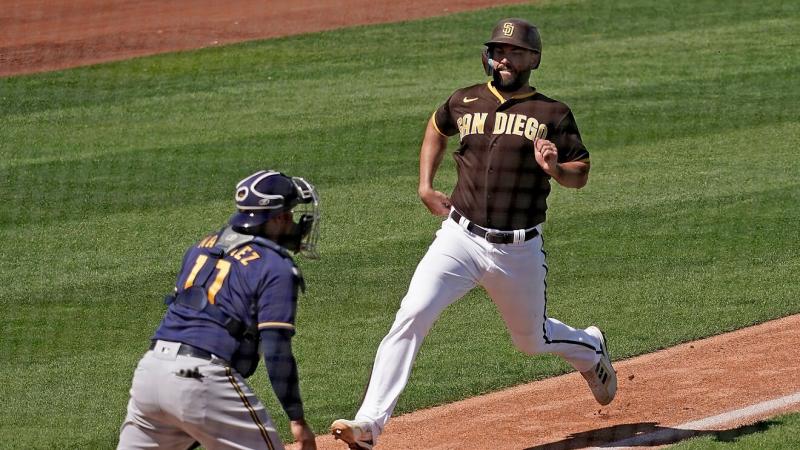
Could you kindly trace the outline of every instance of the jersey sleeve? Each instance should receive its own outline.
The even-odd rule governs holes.
[[[458,131],[457,125],[454,120],[450,108],[450,103],[452,96],[435,111],[432,117],[434,126],[441,135],[448,136],[455,135]]]
[[[295,319],[297,304],[297,292],[300,274],[290,260],[276,258],[272,264],[268,267],[268,271],[258,299],[258,330],[275,329],[282,329],[287,330],[294,334],[295,328]]]
[[[582,142],[579,130],[577,124],[571,111],[568,111],[556,127],[554,135],[552,140],[558,149],[558,162],[589,161],[589,153]]]
[[[265,328],[260,332],[260,349],[263,356],[272,388],[290,420],[298,420],[304,417],[304,409],[299,387],[299,375],[291,344],[291,334],[286,330]]]

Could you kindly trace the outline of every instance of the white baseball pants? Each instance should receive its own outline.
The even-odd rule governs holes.
[[[146,353],[139,363],[134,374],[126,419],[121,428],[118,450],[139,449],[164,449],[187,450],[197,441],[206,449],[254,449],[283,450],[284,446],[266,410],[244,379],[236,371],[203,359],[176,354],[179,343],[158,341],[156,348]],[[181,369],[192,370],[197,368],[201,377],[189,378],[176,375]]]
[[[496,305],[505,322],[514,344],[519,350],[528,354],[552,353],[561,356],[578,371],[587,371],[600,360],[600,344],[592,335],[545,316],[547,262],[542,247],[541,226],[537,228],[541,234],[535,238],[518,244],[492,244],[467,230],[451,219],[446,219],[427,252],[417,267],[391,329],[379,346],[365,398],[354,419],[372,424],[374,438],[380,434],[392,413],[397,401],[407,382],[415,359],[423,340],[443,310],[478,285],[483,286]]]

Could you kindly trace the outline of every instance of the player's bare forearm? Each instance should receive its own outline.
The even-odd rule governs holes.
[[[433,188],[433,181],[440,164],[443,158],[447,144],[447,137],[441,134],[436,128],[431,117],[427,126],[421,147],[420,154],[420,175],[418,191],[419,197],[432,214],[442,216],[449,214],[450,203],[449,198],[444,194],[438,191]]]
[[[558,163],[556,165],[555,173],[550,176],[561,185],[565,187],[578,189],[584,187],[588,181],[590,166],[589,162],[575,161],[574,162]]]
[[[558,149],[554,143],[546,139],[537,139],[534,143],[534,156],[537,163],[543,171],[549,175],[561,185],[565,187],[574,188],[582,188],[588,181],[588,175],[590,167],[589,161],[573,161],[562,163],[558,163]]]
[[[427,125],[420,152],[420,171],[419,190],[433,189],[433,180],[444,155],[447,144],[447,137],[439,133],[433,122],[434,118],[431,118]]]

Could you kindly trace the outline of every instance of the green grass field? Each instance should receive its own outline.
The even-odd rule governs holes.
[[[232,211],[233,184],[256,169],[273,168],[310,179],[323,198],[322,261],[298,260],[310,288],[301,301],[295,342],[308,420],[321,433],[334,417],[351,416],[358,406],[375,351],[438,224],[416,198],[418,148],[430,113],[457,88],[484,80],[479,58],[483,40],[497,18],[519,15],[540,24],[544,45],[542,68],[534,74],[537,89],[571,105],[592,158],[591,183],[579,192],[554,187],[545,235],[549,266],[549,314],[575,326],[601,325],[612,338],[614,358],[628,357],[798,312],[800,194],[798,56],[795,35],[800,23],[800,4],[778,0],[756,2],[639,0],[613,3],[598,1],[546,1],[390,25],[363,27],[139,59],[46,74],[0,79],[0,236],[2,240],[0,370],[0,448],[112,448],[125,412],[132,372],[164,310],[162,295],[170,290],[184,249],[202,235],[223,225]],[[568,366],[554,357],[526,357],[513,348],[497,312],[483,291],[476,290],[445,312],[426,341],[396,414],[566,372]],[[291,434],[262,369],[251,379],[287,440]],[[449,156],[440,170],[438,189],[449,191],[456,177]],[[798,435],[798,416],[788,416],[770,427]]]

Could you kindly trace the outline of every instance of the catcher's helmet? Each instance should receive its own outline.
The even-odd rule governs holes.
[[[263,224],[280,212],[291,210],[298,202],[297,189],[292,179],[279,172],[271,171],[259,171],[238,182],[236,187],[235,200],[238,212],[231,217],[230,222],[231,226],[246,228],[254,227]]]
[[[496,24],[492,32],[491,37],[485,44],[488,48],[495,44],[508,44],[527,49],[541,54],[542,45],[541,40],[537,27],[522,19],[514,18],[510,18],[501,20]]]
[[[318,257],[315,247],[319,232],[319,198],[313,185],[302,178],[288,176],[280,172],[261,170],[240,181],[236,186],[235,199],[237,212],[232,215],[229,221],[230,225],[244,232],[248,232],[265,223],[281,212],[293,210],[297,207],[303,210],[292,236],[287,236],[292,242],[279,242],[292,250],[301,252],[310,257]]]

